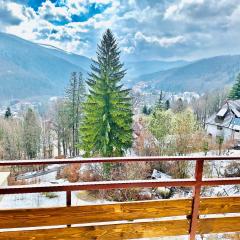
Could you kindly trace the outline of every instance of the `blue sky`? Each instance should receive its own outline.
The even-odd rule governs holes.
[[[189,60],[225,54],[240,54],[240,30],[239,26],[240,22],[240,0],[0,0],[0,31],[7,32],[32,41],[52,45],[74,53],[82,54],[92,58],[95,54],[96,46],[105,30],[111,28],[118,40],[124,58],[133,61],[137,60],[154,59],[168,60],[183,59]]]

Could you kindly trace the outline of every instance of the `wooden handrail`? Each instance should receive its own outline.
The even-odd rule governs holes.
[[[97,158],[85,158],[63,159],[46,159],[38,160],[40,159],[32,160],[0,160],[0,166],[6,166],[35,165],[39,165],[60,164],[85,163],[105,163],[109,162],[110,163],[131,162],[136,162],[169,161],[192,161],[201,160],[208,161],[218,160],[216,161],[223,160],[240,160],[240,155],[239,157],[235,156],[201,156],[197,157],[189,156],[168,156],[164,157],[160,156],[141,156],[137,157],[125,157]]]
[[[190,240],[194,240],[198,232],[199,216],[199,210],[201,195],[201,187],[204,186],[229,185],[236,184],[240,184],[240,178],[221,178],[203,179],[203,171],[204,161],[227,160],[240,160],[240,157],[222,156],[187,157],[186,156],[176,157],[177,156],[169,157],[159,157],[151,156],[149,157],[125,157],[103,158],[88,158],[66,159],[57,159],[35,160],[28,160],[0,161],[0,166],[29,165],[63,164],[70,164],[75,163],[88,164],[101,163],[138,162],[145,161],[143,162],[162,161],[196,161],[195,175],[195,179],[175,179],[160,181],[162,180],[139,180],[117,181],[82,182],[82,183],[48,185],[28,185],[0,187],[0,194],[34,193],[39,192],[45,192],[66,191],[66,206],[71,206],[71,191],[82,190],[92,190],[125,188],[148,187],[162,187],[160,186],[168,187],[172,186],[185,187],[193,187],[192,213],[190,216]]]

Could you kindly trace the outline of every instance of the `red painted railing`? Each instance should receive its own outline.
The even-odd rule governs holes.
[[[190,238],[191,240],[195,239],[196,234],[197,222],[199,215],[199,208],[201,192],[201,187],[204,186],[231,185],[240,184],[240,178],[213,178],[209,179],[203,178],[203,171],[204,161],[235,160],[240,160],[240,157],[218,156],[212,156],[210,157],[206,156],[204,157],[121,157],[109,158],[63,159],[29,160],[0,161],[0,166],[32,165],[64,164],[77,163],[85,164],[88,163],[97,163],[142,162],[140,161],[148,162],[171,161],[196,161],[195,172],[195,178],[191,179],[174,179],[165,181],[157,180],[138,180],[116,181],[86,182],[75,183],[71,184],[43,185],[23,185],[0,187],[0,194],[36,193],[39,192],[49,192],[66,191],[66,205],[71,207],[71,191],[84,190],[92,190],[115,189],[125,188],[148,187],[193,187],[193,201],[190,230]]]

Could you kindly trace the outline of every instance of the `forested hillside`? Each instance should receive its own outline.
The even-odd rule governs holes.
[[[134,79],[131,86],[141,85],[143,86],[142,90],[163,90],[172,92],[193,91],[201,93],[215,89],[221,87],[232,84],[240,70],[240,55],[229,56],[221,56],[205,59],[200,60],[189,64],[188,65],[164,71],[159,71],[154,73],[142,75]]]
[[[86,68],[89,64],[90,59],[79,55],[71,54],[55,48],[45,47],[36,44],[11,35],[0,33],[0,82],[1,86],[0,91],[0,99],[6,99],[30,97],[48,95],[56,95],[63,94],[63,90],[69,79],[70,74],[74,71],[81,71],[85,75],[87,70]]]

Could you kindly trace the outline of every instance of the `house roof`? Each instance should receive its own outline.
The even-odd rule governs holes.
[[[212,115],[207,121],[206,123],[208,124],[220,126],[238,130],[240,127],[240,100],[228,100],[217,113]]]
[[[228,110],[228,108],[227,107],[223,107],[223,109],[222,107],[216,115],[220,117],[224,117]]]

